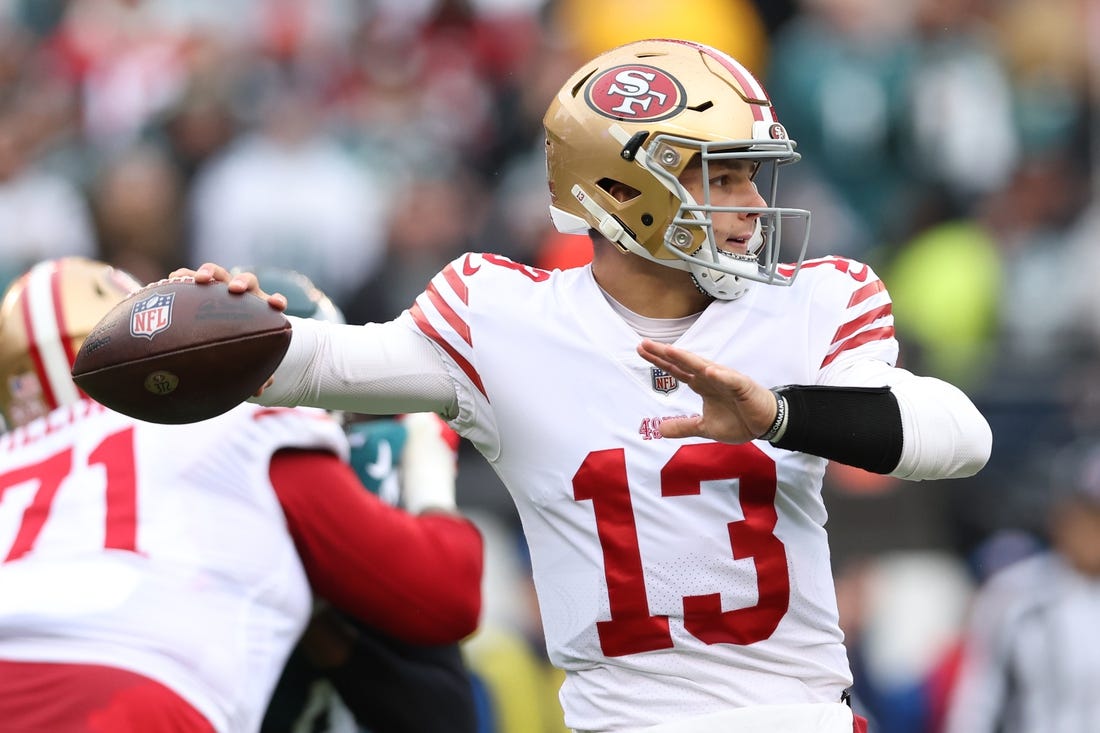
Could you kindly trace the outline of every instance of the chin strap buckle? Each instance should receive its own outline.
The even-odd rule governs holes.
[[[597,222],[597,229],[604,237],[618,244],[627,230],[621,222],[593,201],[579,185],[574,185],[570,192]]]

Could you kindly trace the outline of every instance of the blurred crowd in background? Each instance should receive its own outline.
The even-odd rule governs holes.
[[[0,4],[0,286],[40,258],[78,253],[110,261],[148,282],[203,261],[293,268],[311,277],[354,322],[390,319],[408,306],[440,268],[463,251],[490,251],[545,268],[580,266],[589,254],[587,238],[554,233],[548,215],[540,119],[553,93],[583,59],[638,37],[686,37],[724,49],[758,74],[804,159],[780,180],[781,204],[813,210],[810,256],[845,255],[870,263],[890,287],[905,367],[959,383],[984,410],[994,428],[994,458],[975,479],[900,487],[892,479],[830,468],[826,490],[840,598],[865,704],[883,733],[934,733],[972,594],[996,571],[1046,544],[1045,516],[1063,446],[1100,437],[1100,146],[1100,6],[1088,0],[185,0],[3,0]],[[514,511],[497,479],[472,450],[465,452],[459,479],[460,506],[480,518],[491,546],[485,624],[469,650],[486,680],[510,690],[496,700],[517,733],[560,729],[552,672],[546,671]]]

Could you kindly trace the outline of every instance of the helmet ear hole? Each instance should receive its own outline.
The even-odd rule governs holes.
[[[641,191],[625,183],[608,178],[598,180],[597,185],[615,199],[621,203],[625,203],[634,199],[641,195]]]

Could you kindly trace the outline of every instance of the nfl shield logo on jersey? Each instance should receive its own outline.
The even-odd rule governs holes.
[[[171,315],[174,292],[164,294],[154,294],[134,304],[131,311],[130,328],[131,335],[135,337],[144,337],[151,340],[156,334],[167,329],[171,324]]]
[[[678,380],[666,371],[656,367],[651,367],[652,386],[654,390],[666,394],[670,393],[676,389],[679,385]]]

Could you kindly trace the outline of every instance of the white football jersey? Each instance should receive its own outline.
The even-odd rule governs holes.
[[[760,443],[733,445],[699,439],[663,440],[658,429],[660,418],[700,413],[701,398],[636,354],[639,337],[612,309],[587,268],[547,273],[491,254],[460,257],[438,274],[402,319],[437,343],[458,385],[460,412],[452,425],[479,448],[512,494],[526,533],[550,659],[569,674],[560,694],[568,727],[589,730],[641,726],[743,706],[836,702],[852,680],[838,620],[821,490],[826,460]],[[676,344],[772,385],[829,383],[830,374],[852,359],[874,359],[893,365],[897,355],[890,301],[882,283],[867,266],[843,258],[808,261],[792,287],[754,286],[741,300],[713,302]]]
[[[269,459],[278,448],[320,448],[346,457],[347,445],[342,429],[322,411],[241,406],[218,418],[193,425],[165,426],[136,421],[86,400],[0,437],[0,659],[103,664],[127,669],[163,683],[194,705],[220,733],[257,731],[275,683],[311,612],[312,594],[269,477]]]

